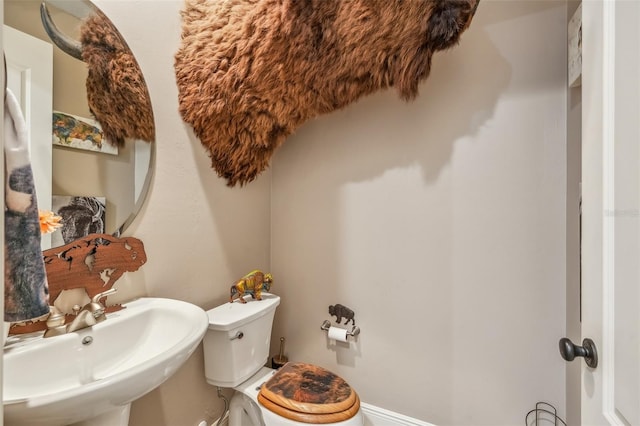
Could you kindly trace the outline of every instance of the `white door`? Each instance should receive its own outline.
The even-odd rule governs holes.
[[[582,365],[582,425],[640,425],[640,0],[584,0],[583,5],[583,68],[582,83],[583,97],[582,136],[583,140],[582,175],[583,202],[582,273],[582,337],[592,339],[597,347],[598,363],[596,369]]]
[[[34,177],[38,206],[39,210],[50,210],[52,197],[52,102],[53,80],[53,50],[51,44],[4,25],[3,40],[7,66],[7,85],[19,101],[29,132],[30,157]],[[50,248],[51,235],[42,235],[42,249]]]

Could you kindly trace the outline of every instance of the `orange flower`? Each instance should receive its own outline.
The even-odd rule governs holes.
[[[43,211],[39,210],[39,218],[41,234],[45,234],[52,233],[63,225],[61,222],[62,218],[56,215],[50,211]]]

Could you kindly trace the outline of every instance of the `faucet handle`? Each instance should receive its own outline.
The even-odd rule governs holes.
[[[65,321],[65,316],[58,308],[54,306],[50,306],[50,312],[48,318],[47,316],[46,324],[48,328],[52,328],[64,325]]]
[[[47,318],[46,323],[47,328],[42,336],[45,338],[56,336],[66,333],[65,319],[65,315],[58,308],[54,306],[50,306],[50,312]]]
[[[112,288],[110,289],[105,291],[101,293],[96,294],[91,300],[92,303],[99,303],[99,300],[104,297],[108,296],[117,292],[117,290],[116,288]]]
[[[112,288],[101,293],[96,294],[91,300],[91,302],[84,308],[92,314],[96,321],[96,322],[100,322],[106,320],[106,306],[101,304],[99,301],[102,298],[117,292],[117,289]]]

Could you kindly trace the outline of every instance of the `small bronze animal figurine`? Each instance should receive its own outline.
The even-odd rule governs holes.
[[[237,297],[241,303],[246,303],[243,297],[246,294],[250,294],[253,299],[262,300],[261,295],[262,290],[269,291],[273,280],[271,273],[264,274],[261,270],[254,270],[235,283],[230,289],[230,304]]]
[[[354,326],[355,325],[354,312],[350,309],[345,306],[340,304],[334,305],[329,305],[329,314],[336,317],[336,322],[339,324],[342,320],[343,317],[346,318],[346,322],[343,324],[348,324],[350,320]]]

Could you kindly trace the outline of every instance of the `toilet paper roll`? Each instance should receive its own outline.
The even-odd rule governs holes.
[[[328,335],[329,339],[330,339],[343,342],[347,342],[347,330],[342,328],[336,327],[331,326],[328,331]]]

